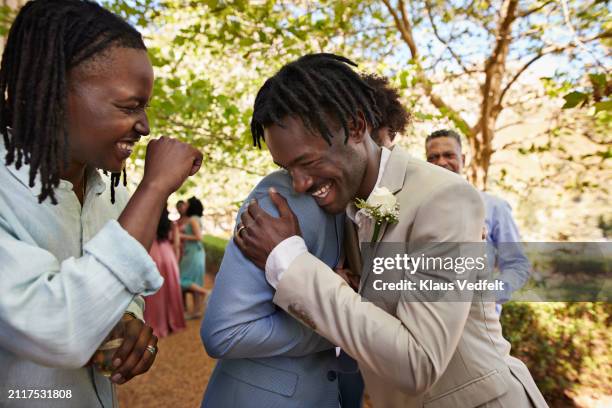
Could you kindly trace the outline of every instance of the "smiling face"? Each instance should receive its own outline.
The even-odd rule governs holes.
[[[69,89],[67,97],[67,113],[69,149],[69,166],[87,165],[117,173],[123,169],[125,160],[130,156],[139,137],[149,135],[149,126],[145,108],[151,96],[153,83],[153,70],[147,54],[145,50],[120,47],[113,47],[94,57],[94,61],[87,61],[72,69],[69,74]]]
[[[454,138],[445,136],[431,139],[426,145],[426,155],[427,161],[431,163],[447,169],[458,174],[462,173],[463,166],[465,158],[461,151],[461,147]]]
[[[332,128],[332,142],[331,147],[321,136],[308,132],[301,119],[289,116],[282,119],[283,127],[273,124],[263,130],[266,143],[275,163],[284,168],[290,173],[293,181],[293,187],[296,192],[310,194],[324,211],[333,214],[341,213],[354,198],[364,179],[367,161],[362,135],[363,129],[350,129],[348,143],[344,143],[345,136],[342,128],[338,126]]]

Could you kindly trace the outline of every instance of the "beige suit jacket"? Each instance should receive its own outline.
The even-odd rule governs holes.
[[[310,254],[305,253],[294,260],[279,282],[274,300],[276,304],[344,350],[358,361],[370,396],[375,408],[423,407],[431,408],[506,407],[516,408],[534,406],[539,408],[547,406],[525,365],[509,355],[510,345],[502,336],[501,327],[492,302],[415,302],[401,301],[404,291],[395,296],[381,298],[370,283],[374,276],[365,264],[361,274],[360,295],[352,289],[334,271]],[[422,244],[437,242],[480,242],[484,215],[484,207],[478,192],[460,177],[446,170],[412,158],[396,147],[392,152],[380,183],[396,195],[400,208],[399,223],[383,227],[381,242],[404,242],[408,251]],[[352,223],[347,236],[347,257],[354,267],[359,258]]]

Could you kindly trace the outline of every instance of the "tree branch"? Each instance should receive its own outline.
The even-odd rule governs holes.
[[[460,57],[457,55],[448,42],[441,38],[436,25],[433,19],[431,9],[431,5],[429,1],[425,2],[426,11],[435,36],[448,50],[455,60],[461,67],[465,73],[468,73],[468,69],[463,63]]]
[[[516,122],[512,122],[496,128],[495,131],[498,132],[500,131],[511,127],[520,125],[524,123],[524,120],[520,120]]]
[[[542,9],[548,5],[555,2],[554,0],[550,0],[543,3],[539,6],[524,11],[518,14],[518,18],[523,18],[528,16]]]
[[[499,99],[494,97],[500,93],[501,81],[501,77],[506,69],[505,65],[511,39],[510,33],[512,24],[515,20],[515,12],[518,2],[517,0],[509,0],[505,14],[501,18],[497,32],[497,39],[494,50],[485,63],[485,70],[486,76],[482,91],[483,97],[483,101],[480,122],[487,121],[494,121],[499,113],[500,109]],[[484,131],[483,138],[483,143],[488,144],[492,135],[490,126],[481,126],[480,130]]]
[[[245,168],[238,166],[232,165],[214,158],[209,155],[206,155],[206,157],[207,161],[216,163],[218,165],[222,167],[227,168],[243,171],[249,174],[259,176],[264,176],[267,174],[263,172],[259,172],[252,169]]]
[[[500,95],[498,101],[498,105],[501,105],[506,94],[511,87],[518,79],[522,74],[531,65],[542,57],[546,55],[562,52],[562,51],[571,49],[576,47],[576,45],[569,44],[567,45],[561,45],[551,46],[547,48],[542,49],[531,59],[521,67],[513,77],[506,85]],[[604,37],[607,35],[604,33],[591,37],[587,39],[581,40],[582,43],[587,43]]]
[[[518,79],[523,72],[528,69],[528,67],[545,55],[544,53],[540,53],[535,56],[520,68],[519,70],[508,83],[501,92],[497,102],[497,106],[501,106],[504,98],[507,92],[510,88]]]
[[[402,16],[400,16],[390,3],[390,0],[383,0],[383,2],[392,16],[396,26],[399,31],[403,41],[407,44],[411,52],[412,59],[416,60],[418,56],[417,48],[412,35],[411,27],[407,20],[406,16],[404,14],[404,5],[403,1],[400,1],[399,4],[402,12]]]
[[[408,14],[403,0],[399,0],[398,5],[402,16],[394,9],[389,0],[382,0],[392,17],[400,34],[402,39],[409,47],[414,64],[416,68],[416,80],[420,83],[431,102],[437,109],[443,112],[454,122],[460,127],[464,129],[468,132],[470,128],[466,121],[461,117],[459,113],[446,104],[439,96],[433,93],[432,82],[428,80],[418,59],[418,50],[413,36],[410,22],[408,18]],[[465,135],[470,137],[474,135]]]
[[[602,64],[596,56],[591,52],[581,40],[578,36],[571,22],[566,0],[561,0],[564,18],[567,25],[572,35],[574,42],[588,54],[592,57],[596,64],[600,66],[607,74],[611,71]]]

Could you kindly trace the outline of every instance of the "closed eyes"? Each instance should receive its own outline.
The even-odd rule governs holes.
[[[150,105],[146,104],[148,105],[133,107],[122,107],[121,109],[125,112],[129,114],[135,114],[140,113],[144,111],[150,107]]]

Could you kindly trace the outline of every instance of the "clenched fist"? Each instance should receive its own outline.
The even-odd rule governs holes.
[[[154,184],[164,191],[170,194],[178,189],[188,177],[195,174],[199,169],[202,163],[203,156],[201,152],[190,145],[171,138],[163,137],[150,141],[147,147],[143,183]]]

